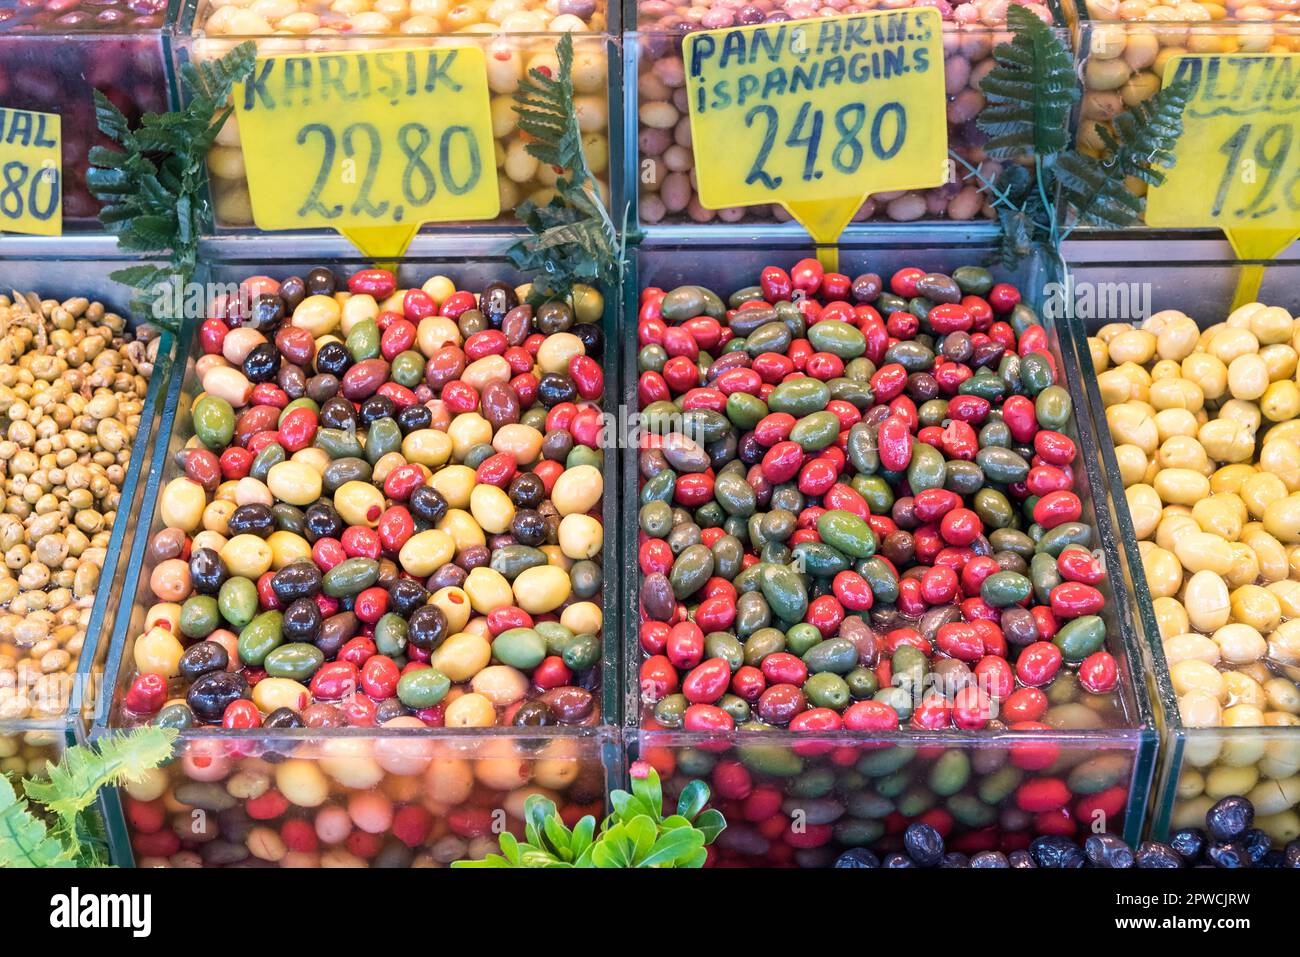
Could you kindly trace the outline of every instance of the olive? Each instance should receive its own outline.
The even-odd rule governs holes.
[[[343,343],[337,340],[331,340],[323,345],[317,352],[315,360],[315,366],[318,372],[322,372],[341,377],[353,363],[351,354]]]
[[[314,642],[319,633],[323,618],[320,608],[314,599],[309,597],[300,597],[288,604],[283,614],[282,632],[286,640],[293,642]]]
[[[561,462],[566,460],[574,447],[574,440],[572,434],[565,430],[552,430],[544,436],[542,446],[542,457],[547,460]]]
[[[604,334],[600,326],[593,323],[576,323],[569,331],[578,337],[584,346],[585,354],[597,360],[603,358],[604,348]]]
[[[414,611],[426,603],[428,596],[428,591],[416,580],[405,578],[400,578],[389,588],[389,598],[392,611],[404,618],[409,618]]]
[[[518,297],[512,287],[502,281],[492,281],[485,286],[479,296],[479,310],[490,323],[493,328],[500,328],[507,313],[519,304]]]
[[[227,707],[233,702],[249,696],[249,686],[247,680],[240,673],[221,670],[211,670],[199,676],[191,685],[186,697],[187,703],[197,718],[206,723],[219,723]]]
[[[554,711],[544,702],[536,700],[526,702],[519,707],[514,716],[513,724],[517,726],[551,726],[558,723]]]
[[[274,330],[285,317],[286,304],[280,295],[270,294],[264,294],[259,296],[253,304],[247,325],[262,332],[268,332]]]
[[[272,342],[263,342],[254,347],[247,355],[242,364],[242,370],[245,377],[250,381],[256,383],[267,383],[275,380],[281,363],[281,357],[279,351]]]
[[[448,505],[441,493],[429,486],[419,486],[411,494],[408,500],[408,507],[414,516],[427,522],[432,525],[436,525],[441,522],[448,512]]]
[[[448,622],[442,611],[435,605],[425,605],[416,609],[409,618],[408,642],[423,651],[431,652],[437,649],[448,636]]]
[[[332,296],[338,289],[338,279],[331,270],[325,267],[316,267],[309,271],[306,277],[306,287],[308,292],[314,295],[321,295]]]
[[[544,485],[540,477],[531,471],[516,476],[511,482],[507,491],[508,496],[513,504],[518,508],[536,509],[545,499],[546,494]]]
[[[306,296],[307,291],[305,282],[301,277],[292,276],[283,280],[280,285],[279,295],[287,311],[291,313],[302,301]]]
[[[576,401],[577,393],[575,385],[567,376],[557,373],[545,373],[539,381],[537,388],[537,398],[547,409],[563,403]]]
[[[379,419],[392,418],[396,411],[396,405],[390,398],[384,395],[377,394],[365,399],[358,411],[358,418],[361,426],[368,426]]]
[[[381,725],[394,718],[409,715],[410,711],[398,698],[392,697],[379,702],[376,706],[376,722]]]
[[[322,538],[339,538],[347,526],[332,505],[326,502],[317,502],[309,507],[305,513],[303,526],[305,536],[310,544]]]
[[[237,507],[228,519],[228,533],[231,537],[242,534],[250,534],[266,539],[274,530],[274,517],[270,507],[261,503],[251,503]]]
[[[568,304],[560,301],[552,301],[542,305],[536,310],[535,323],[538,332],[548,336],[555,333],[569,330],[573,324],[573,313]]]
[[[216,594],[229,576],[227,569],[216,551],[210,548],[195,549],[190,558],[190,572],[192,583],[197,591],[204,594]]]
[[[289,708],[281,707],[269,713],[263,722],[263,727],[277,729],[303,728],[303,722],[299,715]]]
[[[200,641],[187,648],[181,656],[178,667],[179,672],[187,681],[194,682],[203,675],[210,672],[225,671],[229,663],[229,657],[225,647],[215,641]]]
[[[322,405],[318,416],[321,427],[344,430],[355,428],[357,423],[357,413],[352,403],[341,396],[333,396]]]
[[[395,419],[403,434],[407,434],[411,432],[429,428],[432,422],[432,412],[426,405],[417,403],[404,408],[397,413]]]

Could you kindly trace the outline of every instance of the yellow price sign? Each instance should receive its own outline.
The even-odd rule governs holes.
[[[500,207],[485,58],[481,46],[456,46],[405,50],[378,50],[282,55],[258,59],[251,79],[235,88],[234,97],[255,223],[265,231],[332,226],[367,254],[379,258],[398,258],[424,222],[496,218]]]
[[[16,109],[0,108],[0,232],[55,236],[62,234],[61,117],[56,114]]]
[[[1177,162],[1160,185],[1152,188],[1147,199],[1146,220],[1149,226],[1183,228],[1221,227],[1239,258],[1265,260],[1274,258],[1300,236],[1300,54],[1209,54],[1176,56],[1165,68],[1164,83],[1187,79],[1193,86],[1183,116],[1184,128],[1176,149]],[[1243,271],[1234,306],[1251,301],[1258,295],[1264,267],[1252,266]]]
[[[871,193],[937,186],[949,179],[941,14],[936,8],[926,7],[695,32],[683,41],[689,109],[700,202],[711,208],[779,203],[820,243],[833,243]]]

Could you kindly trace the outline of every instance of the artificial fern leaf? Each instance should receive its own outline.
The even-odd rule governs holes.
[[[47,781],[27,780],[24,784],[27,795],[66,822],[73,822],[77,815],[93,803],[102,787],[112,783],[139,781],[144,774],[169,759],[177,733],[175,729],[149,726],[102,738],[91,746],[76,746],[68,748],[58,763],[49,767]]]
[[[1103,160],[1072,151],[1062,155],[1055,166],[1054,174],[1064,199],[1081,224],[1125,229],[1140,217],[1145,207],[1145,201],[1129,189],[1125,178],[1132,177],[1153,186],[1164,181],[1163,168],[1171,167],[1175,163],[1174,148],[1182,132],[1182,115],[1192,87],[1186,80],[1168,85],[1148,100],[1113,118],[1114,133],[1102,126],[1098,129],[1107,153]]]
[[[569,296],[575,283],[603,283],[611,288],[618,282],[623,258],[618,241],[618,234],[600,198],[599,187],[587,163],[580,126],[577,119],[572,78],[573,50],[572,36],[565,34],[556,47],[558,70],[554,77],[538,69],[531,70],[514,95],[520,129],[528,136],[527,152],[559,173],[553,200],[542,206],[526,201],[516,207],[516,215],[533,234],[513,245],[506,253],[518,268],[539,272],[529,300],[536,304],[552,298]]]
[[[997,159],[1019,158],[1031,151],[1043,160],[1063,150],[1069,142],[1069,116],[1080,95],[1069,49],[1045,22],[1025,7],[1013,3],[1007,10],[1008,25],[1013,32],[1013,39],[996,47],[994,51],[995,66],[981,83],[988,104],[977,119],[977,126],[990,137],[984,148],[987,153]]]
[[[74,861],[57,840],[50,836],[44,823],[31,813],[25,800],[17,795],[11,783],[4,775],[0,775],[0,867],[30,867],[45,868],[74,866]]]

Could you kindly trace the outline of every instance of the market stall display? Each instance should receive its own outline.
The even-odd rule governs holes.
[[[626,387],[642,413],[642,442],[627,460],[626,549],[637,587],[628,589],[627,720],[641,755],[667,775],[708,776],[733,825],[719,840],[724,857],[826,865],[845,846],[889,847],[908,820],[921,819],[952,835],[957,850],[1024,847],[1038,833],[1072,834],[1101,820],[1107,830],[1139,832],[1152,734],[1137,693],[1127,606],[1102,573],[1114,551],[1095,460],[1076,424],[1073,354],[1010,285],[967,259],[856,249],[840,275],[781,251],[749,251],[743,262],[717,250],[641,248]],[[1021,288],[1036,288],[1044,276],[1026,271]]]
[[[1096,415],[1120,485],[1132,567],[1142,580],[1138,602],[1149,602],[1155,633],[1147,638],[1159,646],[1158,667],[1166,669],[1178,725],[1189,737],[1176,741],[1174,828],[1196,819],[1212,802],[1231,795],[1248,795],[1260,810],[1258,825],[1280,846],[1300,833],[1300,685],[1300,664],[1292,639],[1295,533],[1287,524],[1297,468],[1291,463],[1293,424],[1299,412],[1292,361],[1295,322],[1287,308],[1252,303],[1222,316],[1199,312],[1196,319],[1177,309],[1158,311],[1140,323],[1105,323],[1086,340],[1096,377]]]
[[[616,652],[616,570],[604,557],[614,540],[613,500],[601,479],[613,450],[600,447],[605,364],[616,356],[601,295],[581,289],[572,303],[527,304],[527,290],[503,263],[406,265],[401,274],[270,261],[252,277],[245,263],[219,267],[240,282],[253,322],[241,324],[221,302],[194,333],[189,363],[158,443],[163,466],[145,506],[152,518],[135,545],[144,566],[126,588],[138,597],[116,627],[111,728],[152,721],[183,728],[181,759],[122,795],[135,859],[224,866],[253,858],[276,863],[439,863],[483,855],[501,813],[517,824],[525,797],[538,787],[575,814],[601,809],[613,738],[597,728],[618,705],[610,664]],[[187,831],[194,808],[219,812],[202,833]]]
[[[189,3],[179,18],[178,56],[208,59],[220,56],[240,41],[255,40],[260,55],[392,47],[402,49],[463,44],[482,45],[486,53],[502,221],[510,222],[513,209],[526,198],[545,204],[553,193],[557,174],[527,152],[512,104],[517,85],[530,69],[556,70],[555,43],[563,32],[575,35],[574,86],[584,151],[608,201],[613,165],[610,146],[611,80],[609,69],[608,12],[603,0],[503,0],[490,4],[453,4],[445,0],[393,0],[329,5],[296,0],[262,0],[251,5],[219,2]],[[231,118],[207,157],[214,213],[218,227],[250,227],[253,221],[238,122]]]
[[[62,117],[63,217],[67,225],[97,228],[94,218],[100,207],[86,187],[87,149],[108,142],[97,134],[92,90],[102,90],[133,122],[146,112],[167,110],[171,98],[163,37],[166,3],[158,0],[115,1],[107,3],[58,3],[10,5],[0,10],[0,107],[56,113]]]
[[[675,4],[665,0],[639,0],[628,14],[626,52],[626,115],[636,119],[635,162],[629,162],[629,196],[638,195],[638,219],[645,226],[790,220],[787,212],[779,206],[708,209],[699,202],[693,180],[695,163],[689,120],[681,39],[690,32],[751,24],[776,23],[912,5],[871,2],[820,6],[796,0]],[[950,148],[991,182],[1002,166],[984,155],[980,147],[986,138],[974,123],[986,103],[979,84],[994,64],[991,54],[995,45],[1006,40],[1006,3],[971,1],[939,5],[944,17],[944,68]],[[948,183],[932,189],[874,195],[863,205],[853,222],[967,221],[992,218],[992,209],[965,167],[953,162]],[[1047,22],[1061,24],[1064,38],[1064,18],[1048,4],[1026,4]]]
[[[61,719],[72,698],[74,680],[89,627],[100,623],[106,602],[96,596],[116,572],[117,547],[126,529],[115,530],[118,518],[129,512],[139,470],[137,439],[142,427],[147,441],[157,390],[148,387],[155,370],[164,371],[172,340],[149,325],[132,326],[121,314],[84,296],[44,300],[35,293],[0,294],[0,455],[5,461],[5,506],[0,529],[6,560],[0,574],[0,722],[28,719]]]

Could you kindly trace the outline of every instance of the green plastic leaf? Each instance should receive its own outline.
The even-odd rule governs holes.
[[[113,784],[138,782],[148,772],[170,758],[177,733],[175,729],[148,726],[106,736],[89,746],[76,745],[67,749],[58,763],[48,767],[48,780],[25,780],[24,785],[27,796],[71,826],[76,816],[94,802],[101,788]]]
[[[1073,151],[1060,157],[1054,171],[1064,199],[1081,224],[1120,228],[1130,226],[1143,212],[1146,203],[1130,189],[1124,179],[1131,177],[1150,185],[1158,185],[1164,181],[1164,168],[1172,167],[1176,160],[1175,149],[1183,129],[1182,116],[1192,89],[1189,81],[1181,80],[1166,86],[1151,98],[1113,118],[1113,132],[1102,125],[1097,127],[1107,153],[1102,160]]]
[[[995,66],[982,81],[980,88],[988,103],[977,118],[977,126],[990,137],[984,148],[987,154],[998,159],[1014,159],[1029,153],[1045,160],[1064,149],[1069,143],[1069,116],[1080,95],[1069,48],[1046,23],[1025,7],[1013,4],[1007,9],[1007,24],[1013,35],[1011,42],[998,45],[994,51]]]
[[[0,867],[30,867],[37,868],[70,867],[75,865],[72,855],[56,840],[49,835],[45,825],[28,810],[27,802],[17,795],[11,783],[4,775],[0,775]]]

